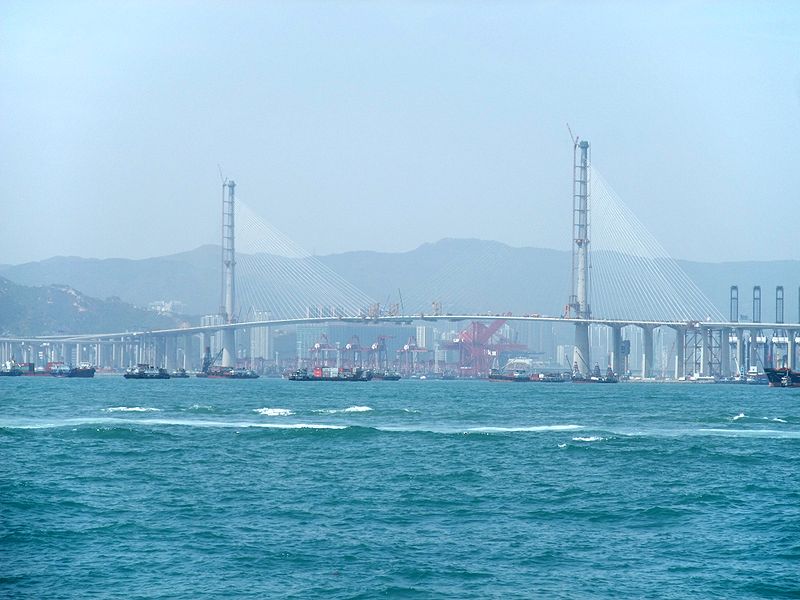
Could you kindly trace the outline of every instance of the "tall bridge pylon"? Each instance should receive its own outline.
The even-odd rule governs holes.
[[[225,324],[235,323],[235,223],[234,219],[235,209],[235,182],[226,180],[223,184],[222,205],[222,292],[221,315]],[[234,367],[236,362],[236,337],[234,328],[228,328],[223,331],[221,367]]]
[[[575,139],[574,144],[573,175],[573,235],[572,258],[572,292],[569,305],[572,316],[584,319],[592,318],[589,302],[590,270],[589,240],[589,197],[590,193],[589,182],[589,151],[590,145],[588,141]],[[573,350],[573,362],[579,372],[585,374],[590,372],[590,356],[589,327],[588,323],[576,323],[575,340]]]

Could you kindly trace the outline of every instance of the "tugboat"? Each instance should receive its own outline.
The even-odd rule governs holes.
[[[154,367],[155,366],[144,364],[139,364],[135,367],[132,367],[127,369],[123,376],[126,379],[170,379],[170,374],[166,369]]]
[[[288,375],[287,379],[294,381],[307,381],[311,379],[311,377],[308,373],[307,369],[299,369],[294,371]]]
[[[378,371],[372,372],[372,378],[377,380],[392,381],[396,381],[401,379],[401,375],[399,373],[392,371],[386,370],[384,371]]]
[[[588,377],[584,376],[580,371],[576,362],[573,368],[573,374],[572,379],[573,383],[618,383],[619,379],[614,374],[610,366],[607,369],[605,376],[602,375],[598,364],[595,364],[594,369]]]
[[[96,368],[91,365],[87,363],[81,363],[78,367],[74,367],[69,369],[69,371],[66,375],[66,377],[71,378],[92,378],[95,376]]]
[[[488,375],[488,379],[491,381],[501,381],[524,382],[531,382],[532,380],[530,374],[524,370],[517,370],[509,371],[497,369],[491,369]]]
[[[769,368],[765,367],[764,370],[769,382],[769,387],[800,387],[800,372],[794,371],[787,367],[779,368]]]
[[[23,370],[19,368],[17,364],[12,361],[7,361],[0,370],[0,376],[23,376]]]

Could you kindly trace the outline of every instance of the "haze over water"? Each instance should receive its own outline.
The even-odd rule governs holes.
[[[252,381],[126,381],[117,376],[82,380],[10,378],[0,381],[0,535],[0,596],[16,598],[351,598],[396,597],[445,598],[794,597],[798,596],[800,412],[798,391],[752,386],[631,384],[591,386],[564,384],[494,384],[484,381],[415,381],[326,384],[263,379]]]

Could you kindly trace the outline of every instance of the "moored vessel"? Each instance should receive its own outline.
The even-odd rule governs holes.
[[[202,378],[231,379],[256,379],[260,377],[259,374],[252,370],[240,368],[226,367],[210,367],[205,370],[197,373],[195,377]]]
[[[493,381],[529,382],[532,381],[531,376],[527,371],[519,370],[508,371],[497,369],[491,369],[488,375],[488,380]]]
[[[82,363],[77,367],[71,367],[65,377],[72,378],[94,378],[96,370],[95,367],[87,363]]]
[[[15,363],[11,361],[6,361],[0,369],[0,376],[23,376],[23,370]]]
[[[794,371],[786,367],[781,368],[764,368],[765,373],[771,387],[800,387],[800,372]]]
[[[154,367],[155,366],[144,364],[138,364],[137,366],[127,369],[123,376],[126,379],[170,379],[170,374],[166,369]]]
[[[396,381],[401,379],[401,375],[397,372],[385,370],[386,371],[376,371],[372,372],[372,378],[376,380],[392,381]]]
[[[584,375],[580,372],[576,363],[573,370],[572,383],[618,383],[619,381],[618,377],[612,371],[611,367],[608,367],[605,375],[602,375],[598,364],[596,364],[593,370],[588,376]]]
[[[332,367],[315,367],[311,374],[305,369],[298,369],[289,375],[288,379],[294,381],[370,381],[373,377],[372,371],[366,370],[360,368],[348,369]]]

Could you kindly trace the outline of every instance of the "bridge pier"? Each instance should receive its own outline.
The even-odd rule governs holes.
[[[730,340],[731,330],[726,328],[722,328],[720,334],[720,377],[729,377],[731,373],[730,364]]]
[[[703,328],[702,333],[702,341],[700,367],[700,376],[708,376],[712,375],[712,330],[709,328]]]
[[[590,359],[589,324],[584,322],[579,322],[575,324],[575,341],[573,351],[573,365],[577,365],[577,370],[586,377],[591,372]]]
[[[193,340],[193,336],[189,335],[185,335],[183,342],[183,363],[181,367],[188,370],[193,367],[194,361],[193,359],[194,355]]]
[[[612,331],[611,366],[613,372],[619,375],[622,375],[624,364],[622,353],[622,326],[614,325],[610,327]]]
[[[643,334],[642,342],[643,346],[642,351],[642,369],[641,374],[642,378],[648,378],[652,376],[653,370],[654,345],[653,338],[654,327],[649,325],[642,325],[641,327]]]
[[[674,329],[676,337],[675,344],[676,355],[675,360],[675,364],[674,377],[676,380],[685,378],[685,364],[686,336],[687,331],[685,327],[675,327]]]
[[[165,350],[166,368],[170,371],[177,369],[177,336],[171,335],[165,338]]]
[[[799,332],[793,331],[789,331],[788,351],[787,362],[787,366],[794,371],[796,359],[796,349],[797,343],[796,339]]]

